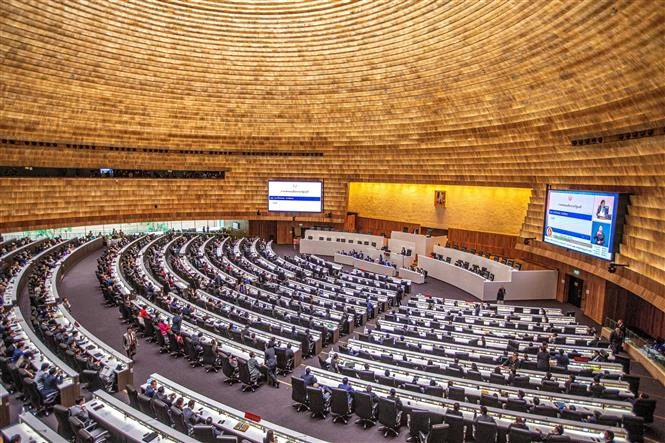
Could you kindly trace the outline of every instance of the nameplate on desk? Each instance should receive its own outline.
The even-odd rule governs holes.
[[[250,426],[249,423],[248,423],[244,421],[240,421],[235,425],[233,429],[240,432],[244,432],[248,430]]]

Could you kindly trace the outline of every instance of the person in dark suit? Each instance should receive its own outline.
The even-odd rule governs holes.
[[[475,422],[482,422],[495,423],[495,422],[494,418],[488,415],[488,411],[486,406],[481,406],[480,409],[480,413],[481,414],[476,417]]]
[[[609,206],[607,205],[605,200],[601,200],[596,212],[596,217],[600,219],[603,219],[608,220],[611,218],[609,212]]]
[[[369,395],[371,400],[372,406],[372,408],[376,408],[375,407],[378,403],[379,399],[378,395],[372,391],[372,387],[371,385],[367,385],[365,389],[365,393]]]
[[[550,355],[545,346],[542,346],[536,356],[537,369],[542,370],[549,370],[550,366]]]
[[[353,394],[355,391],[353,387],[351,386],[347,377],[343,377],[342,381],[343,382],[338,385],[339,390],[340,389],[346,390],[349,404],[351,404],[353,398]]]
[[[42,387],[39,393],[45,398],[54,393],[58,393],[58,385],[62,383],[63,379],[63,375],[61,370],[56,369],[55,367],[51,367],[48,374],[43,377]]]
[[[446,410],[446,414],[450,415],[463,416],[462,412],[460,410],[460,406],[458,402],[455,402],[452,409],[448,408]]]
[[[317,378],[313,375],[311,373],[311,368],[307,367],[309,368],[306,368],[305,373],[302,378],[306,387],[311,386],[318,382]]]
[[[389,396],[387,398],[394,401],[396,406],[398,410],[402,410],[403,407],[401,399],[396,395],[396,390],[393,388],[391,388]]]
[[[256,383],[260,376],[259,364],[253,351],[251,351],[249,355],[250,358],[247,362],[249,374],[252,382]]]
[[[514,422],[512,423],[508,426],[508,432],[510,432],[510,430],[514,428],[521,429],[527,429],[528,431],[529,427],[525,424],[523,417],[516,416]]]
[[[264,356],[264,360],[265,364],[268,369],[267,373],[268,377],[268,383],[274,387],[279,389],[279,383],[277,379],[276,373],[277,363],[276,352],[272,342],[269,342],[266,348]]]
[[[194,412],[195,404],[195,400],[190,400],[187,405],[187,406],[182,409],[183,416],[185,420],[185,422],[190,424],[195,425],[203,421],[202,417],[198,414]]]

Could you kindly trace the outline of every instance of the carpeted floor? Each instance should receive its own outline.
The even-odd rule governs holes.
[[[201,368],[192,369],[184,359],[175,359],[167,355],[159,354],[157,346],[141,341],[135,363],[134,378],[136,386],[144,383],[151,373],[158,373],[197,392],[240,410],[253,412],[264,419],[318,438],[335,442],[363,441],[368,442],[385,440],[375,427],[364,431],[352,422],[346,425],[334,424],[329,420],[311,419],[307,413],[297,413],[291,405],[290,377],[282,377],[280,390],[265,386],[254,393],[241,393],[239,385],[229,386],[223,383],[224,375],[212,373],[208,374]],[[66,275],[59,288],[61,294],[68,297],[72,306],[72,314],[84,327],[115,348],[122,352],[121,338],[125,328],[119,320],[119,312],[114,308],[107,308],[101,305],[102,299],[95,273],[97,259],[102,253],[101,249],[80,262]],[[665,441],[665,388],[652,378],[637,364],[633,364],[634,372],[642,377],[642,388],[660,402],[657,411],[657,421],[647,435],[649,441]],[[472,296],[454,287],[433,279],[422,285],[414,285],[413,292],[449,298],[473,300]],[[565,304],[564,310],[576,310],[578,321],[592,325],[592,321],[582,315],[579,309]],[[313,357],[295,370],[293,375],[300,375],[306,365],[319,365]],[[285,256],[295,253],[291,247],[276,247],[274,251]],[[558,303],[550,301],[534,301],[528,304],[543,306],[562,306]],[[404,441],[409,431],[403,428],[399,436],[392,440]],[[12,415],[17,414],[19,405],[13,405]],[[49,416],[48,423],[53,424],[53,419]],[[124,394],[118,394],[125,402]]]

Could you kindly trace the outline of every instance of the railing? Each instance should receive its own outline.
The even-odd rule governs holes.
[[[648,359],[657,364],[661,369],[665,370],[665,346],[663,343],[648,337],[643,336],[636,332],[626,328],[624,342],[631,345]],[[608,327],[613,330],[616,328],[617,321],[606,317],[604,324],[605,327]]]

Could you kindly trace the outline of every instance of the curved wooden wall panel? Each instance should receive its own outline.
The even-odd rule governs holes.
[[[540,238],[546,185],[623,191],[634,193],[620,259],[631,266],[614,276],[646,299],[654,299],[665,282],[665,251],[663,247],[665,155],[663,136],[574,147],[569,140],[665,127],[665,13],[658,1],[583,1],[489,2],[296,0],[283,3],[234,0],[111,0],[102,2],[43,0],[6,0],[0,4],[1,27],[0,136],[7,139],[59,142],[59,148],[1,145],[0,165],[227,170],[225,181],[191,181],[0,179],[0,229],[137,220],[235,216],[246,218],[288,221],[292,215],[265,214],[267,179],[304,177],[325,179],[325,213],[308,216],[307,220],[344,223],[349,182],[430,183],[522,187],[534,190],[520,235]],[[120,152],[68,149],[66,143],[163,149],[162,153]],[[562,261],[579,259],[535,243],[524,250]],[[258,155],[182,155],[181,149],[254,152]],[[264,152],[319,153],[319,157],[269,157]],[[602,276],[602,263],[579,261]]]

